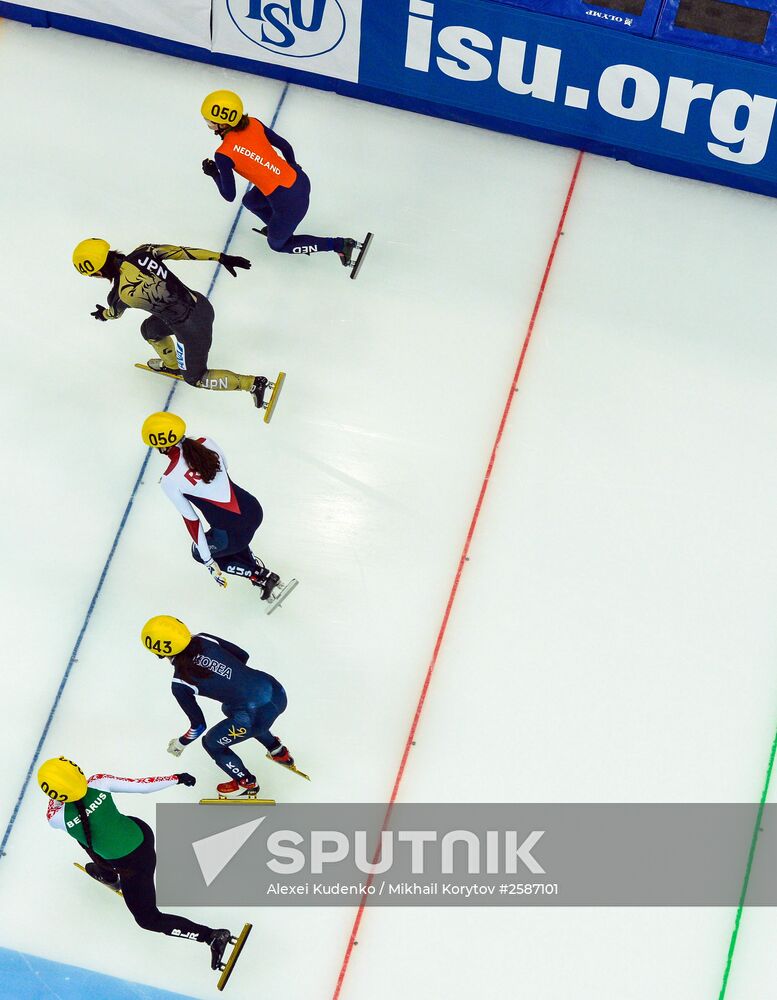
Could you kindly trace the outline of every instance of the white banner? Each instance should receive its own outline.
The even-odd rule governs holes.
[[[360,39],[361,0],[213,0],[213,51],[290,67],[301,71],[321,74],[358,83]]]
[[[209,49],[210,45],[210,26],[211,0],[12,0],[18,5],[48,12],[72,16],[111,25]]]

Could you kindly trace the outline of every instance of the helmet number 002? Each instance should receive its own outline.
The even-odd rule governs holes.
[[[43,781],[40,786],[44,793],[52,799],[60,801],[67,801],[67,795],[58,793],[57,791],[49,786],[48,782]]]
[[[230,123],[235,121],[237,118],[237,110],[214,104],[211,108],[211,113],[214,118],[219,118]]]

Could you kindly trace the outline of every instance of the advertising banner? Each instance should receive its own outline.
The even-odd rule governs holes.
[[[362,0],[213,0],[213,31],[212,48],[215,53],[241,57],[287,67],[303,72],[319,74],[354,83],[358,82],[361,39],[360,27]]]
[[[98,3],[93,0],[14,0],[15,6],[42,12],[69,16],[118,27],[204,48],[210,48],[210,30],[211,0],[102,0]]]
[[[608,146],[736,173],[774,183],[777,173],[774,125],[777,102],[777,74],[768,67],[684,48],[680,59],[676,47],[499,5],[460,0],[409,0],[408,4],[365,3],[360,83],[443,105],[596,142]]]

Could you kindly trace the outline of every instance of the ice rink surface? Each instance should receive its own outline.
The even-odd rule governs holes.
[[[83,624],[87,625],[41,751],[78,760],[86,771],[138,776],[188,768],[207,792],[220,773],[197,745],[176,766],[164,748],[184,727],[169,691],[169,668],[144,653],[137,636],[147,617],[163,612],[242,644],[289,692],[289,707],[276,728],[314,782],[259,770],[264,791],[283,801],[386,801],[391,793],[436,642],[443,638],[398,794],[400,801],[759,802],[777,718],[777,463],[777,345],[773,317],[775,203],[765,198],[643,171],[619,163],[318,92],[5,21],[0,24],[0,80],[5,108],[2,151],[5,466],[3,544],[6,724],[2,727],[3,829],[12,821],[0,873],[0,945],[202,998],[217,995],[201,949],[138,930],[123,907],[74,873],[75,847],[45,824],[45,801],[33,782],[14,808]],[[220,591],[189,556],[189,536],[156,485],[165,463],[153,453],[126,513],[146,453],[138,434],[143,417],[164,405],[170,385],[131,366],[149,356],[135,313],[99,326],[88,316],[109,286],[77,277],[69,257],[77,240],[99,234],[121,249],[156,241],[222,249],[236,216],[199,169],[214,144],[198,113],[203,95],[222,85],[239,91],[250,113],[276,122],[313,182],[307,233],[377,237],[359,281],[350,282],[332,254],[302,260],[271,253],[242,215],[230,249],[253,260],[252,271],[219,275],[212,295],[216,319],[211,365],[289,377],[275,420],[264,427],[246,396],[177,388],[170,407],[225,448],[234,480],[258,495],[266,512],[254,550],[301,586],[283,610],[268,619],[247,585]],[[252,919],[255,933],[228,989],[233,1000],[258,996],[305,1000],[344,999],[523,997],[541,1000],[716,1000],[722,987],[735,909],[366,909],[346,964],[355,908],[250,910],[189,912],[213,924]],[[759,1000],[777,995],[774,910],[744,910],[726,988],[726,1000]],[[186,283],[207,291],[214,266],[194,262],[173,267]],[[119,798],[121,809],[152,820],[155,797]],[[465,540],[472,541],[443,635],[441,628]],[[506,404],[513,395],[482,504],[477,505]],[[125,523],[93,611],[89,607],[121,523]],[[532,332],[515,393],[512,380],[530,328]]]

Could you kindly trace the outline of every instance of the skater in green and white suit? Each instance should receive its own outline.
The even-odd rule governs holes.
[[[185,773],[163,777],[123,778],[105,774],[97,774],[88,779],[75,763],[61,757],[46,761],[38,771],[38,783],[50,800],[46,816],[51,826],[63,830],[79,843],[92,859],[85,867],[90,876],[116,890],[121,890],[125,903],[139,926],[145,929],[208,944],[211,949],[211,967],[217,969],[230,938],[230,930],[215,929],[194,922],[182,916],[163,913],[157,908],[154,878],[156,863],[153,831],[143,820],[121,814],[114,803],[113,792],[154,792],[178,785],[195,785],[195,777]]]

